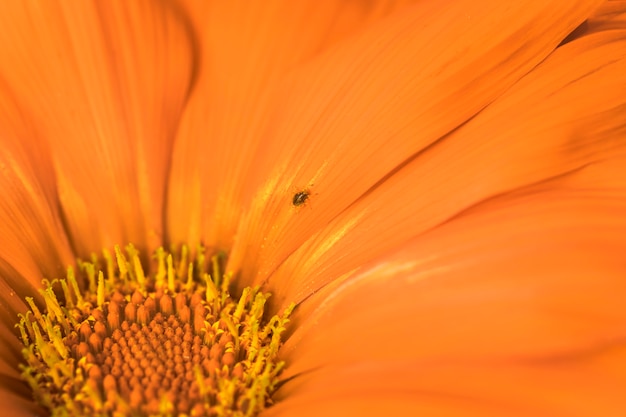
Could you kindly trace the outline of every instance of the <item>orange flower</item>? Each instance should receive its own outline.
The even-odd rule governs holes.
[[[273,293],[271,309],[278,311],[294,300],[298,305],[281,354],[288,364],[274,402],[262,415],[325,415],[531,416],[546,415],[605,416],[626,414],[626,311],[623,307],[626,280],[626,1],[556,1],[498,2],[485,0],[421,1],[326,1],[186,2],[163,1],[52,2],[9,1],[1,5],[0,30],[0,225],[0,402],[9,416],[26,416],[39,411],[19,375],[20,345],[13,328],[27,295],[35,296],[43,278],[57,277],[78,258],[128,241],[149,252],[164,244],[200,244],[229,253],[227,269],[237,274],[237,286],[261,285]]]

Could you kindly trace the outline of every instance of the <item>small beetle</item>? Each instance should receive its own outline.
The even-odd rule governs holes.
[[[307,189],[303,191],[297,192],[293,197],[292,202],[293,206],[297,207],[302,205],[308,200],[310,193]]]

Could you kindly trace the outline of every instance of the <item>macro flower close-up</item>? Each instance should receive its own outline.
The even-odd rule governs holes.
[[[626,415],[626,0],[531,0],[523,2],[484,0],[10,0],[0,3],[0,393],[1,414],[13,417],[168,416],[508,416],[617,417]]]

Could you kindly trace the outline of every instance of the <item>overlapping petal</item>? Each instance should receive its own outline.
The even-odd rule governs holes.
[[[231,247],[239,220],[250,199],[250,172],[267,151],[267,138],[262,132],[273,110],[270,104],[274,91],[288,73],[364,26],[394,11],[410,1],[354,1],[332,2],[279,0],[211,2],[190,0],[185,4],[198,29],[201,72],[196,89],[183,118],[174,150],[172,171],[169,181],[168,217],[168,238],[175,243],[186,242],[193,246],[201,241],[208,246],[226,250]]]
[[[27,119],[42,133],[52,157],[61,204],[74,247],[82,257],[120,242],[132,241],[142,247],[154,247],[161,238],[163,200],[173,138],[190,84],[192,69],[191,47],[185,23],[166,3],[148,1],[80,2],[4,1],[0,14],[0,76],[23,104]]]
[[[295,409],[308,413],[322,413],[330,404],[339,412],[358,409],[356,398],[363,400],[363,410],[376,410],[386,404],[399,409],[429,411],[436,415],[492,415],[500,413],[507,415],[617,415],[626,408],[621,389],[626,382],[626,367],[618,365],[626,360],[626,312],[623,308],[626,270],[622,255],[626,240],[626,178],[623,158],[594,164],[574,173],[492,199],[413,240],[395,253],[382,258],[339,286],[319,294],[317,306],[300,313],[301,324],[286,344],[284,352],[291,365],[285,377],[295,376],[282,387],[283,402],[273,410],[272,415],[286,415]]]
[[[3,195],[0,201],[0,265],[0,296],[0,333],[3,342],[0,348],[0,374],[5,374],[9,368],[13,368],[20,351],[19,341],[13,337],[13,327],[18,313],[25,310],[24,296],[30,294],[37,298],[36,288],[44,277],[54,277],[63,272],[66,266],[73,262],[73,255],[68,242],[58,208],[58,197],[55,190],[53,169],[46,151],[47,147],[41,136],[42,132],[36,130],[29,122],[11,96],[9,87],[4,84],[0,98],[0,138],[2,145],[0,152],[0,187]]]
[[[597,9],[574,31],[564,40],[564,44],[580,37],[603,31],[622,30],[626,27],[626,1],[622,0],[607,0]]]
[[[471,120],[424,151],[338,216],[301,246],[275,272],[268,282],[280,283],[274,291],[279,299],[299,301],[372,258],[445,221],[474,204],[514,189],[560,175],[607,157],[625,153],[626,109],[626,31],[612,31],[588,36],[562,47],[506,93]],[[309,211],[303,210],[298,216],[313,216]]]
[[[6,381],[2,380],[0,384],[2,384],[2,388],[0,391],[0,401],[2,401],[3,407],[3,411],[7,416],[16,417],[28,417],[44,415],[45,411],[26,396],[29,395],[19,388],[25,387],[21,383],[21,381]],[[13,392],[17,388],[17,392]]]
[[[276,405],[264,415],[362,414],[493,415],[608,415],[625,410],[626,311],[622,307],[625,287],[626,207],[625,140],[626,132],[626,38],[623,1],[608,1],[580,26],[601,1],[533,1],[518,4],[463,0],[448,2],[296,2],[279,0],[271,2],[111,2],[52,3],[32,1],[5,3],[0,18],[0,185],[5,197],[0,203],[0,335],[0,400],[15,417],[41,412],[26,400],[15,367],[20,352],[10,325],[43,276],[52,277],[73,261],[71,245],[80,256],[126,240],[146,249],[164,242],[201,242],[219,249],[234,248],[228,268],[238,272],[241,284],[264,283],[274,291],[274,307],[298,300],[295,327],[281,353],[289,363]],[[305,189],[312,194],[304,207],[292,207],[292,194]]]
[[[489,1],[456,1],[451,3],[423,2],[391,16],[360,35],[338,46],[304,67],[284,84],[285,92],[276,102],[276,111],[263,132],[265,149],[255,167],[255,175],[248,180],[251,185],[260,187],[239,230],[229,265],[232,270],[242,271],[242,279],[262,282],[302,243],[422,151],[464,123],[490,103],[549,54],[569,32],[581,22],[597,3],[589,2],[527,2],[523,4],[495,3]],[[311,210],[298,210],[291,206],[291,196],[304,187],[312,191]]]
[[[541,366],[526,366],[514,363],[466,363],[462,362],[436,363],[403,361],[382,363],[372,362],[366,365],[342,364],[334,371],[326,371],[319,380],[304,382],[297,387],[298,391],[306,394],[281,403],[269,409],[265,416],[288,416],[294,413],[304,416],[325,414],[374,416],[383,415],[423,415],[441,417],[488,417],[496,415],[519,417],[543,416],[584,417],[600,415],[617,416],[623,414],[624,404],[621,399],[625,378],[615,376],[610,364],[623,362],[624,351],[604,354],[601,359],[589,358],[576,363],[564,362]]]

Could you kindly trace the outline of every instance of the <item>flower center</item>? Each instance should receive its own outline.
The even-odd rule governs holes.
[[[76,275],[70,267],[65,279],[44,282],[42,293],[46,309],[42,312],[31,297],[26,299],[32,309],[20,317],[19,327],[24,345],[23,353],[27,364],[22,366],[22,374],[33,390],[36,400],[52,411],[52,416],[104,416],[121,415],[144,416],[254,416],[269,405],[284,363],[276,357],[293,304],[279,316],[263,318],[265,302],[269,296],[256,288],[245,288],[237,300],[229,295],[230,275],[221,273],[221,257],[208,258],[201,247],[192,260],[187,248],[183,247],[177,256],[159,248],[153,259],[155,274],[146,277],[138,252],[130,245],[125,254],[117,247],[113,256],[105,250],[103,259],[94,258],[92,262],[79,262],[80,274]]]

